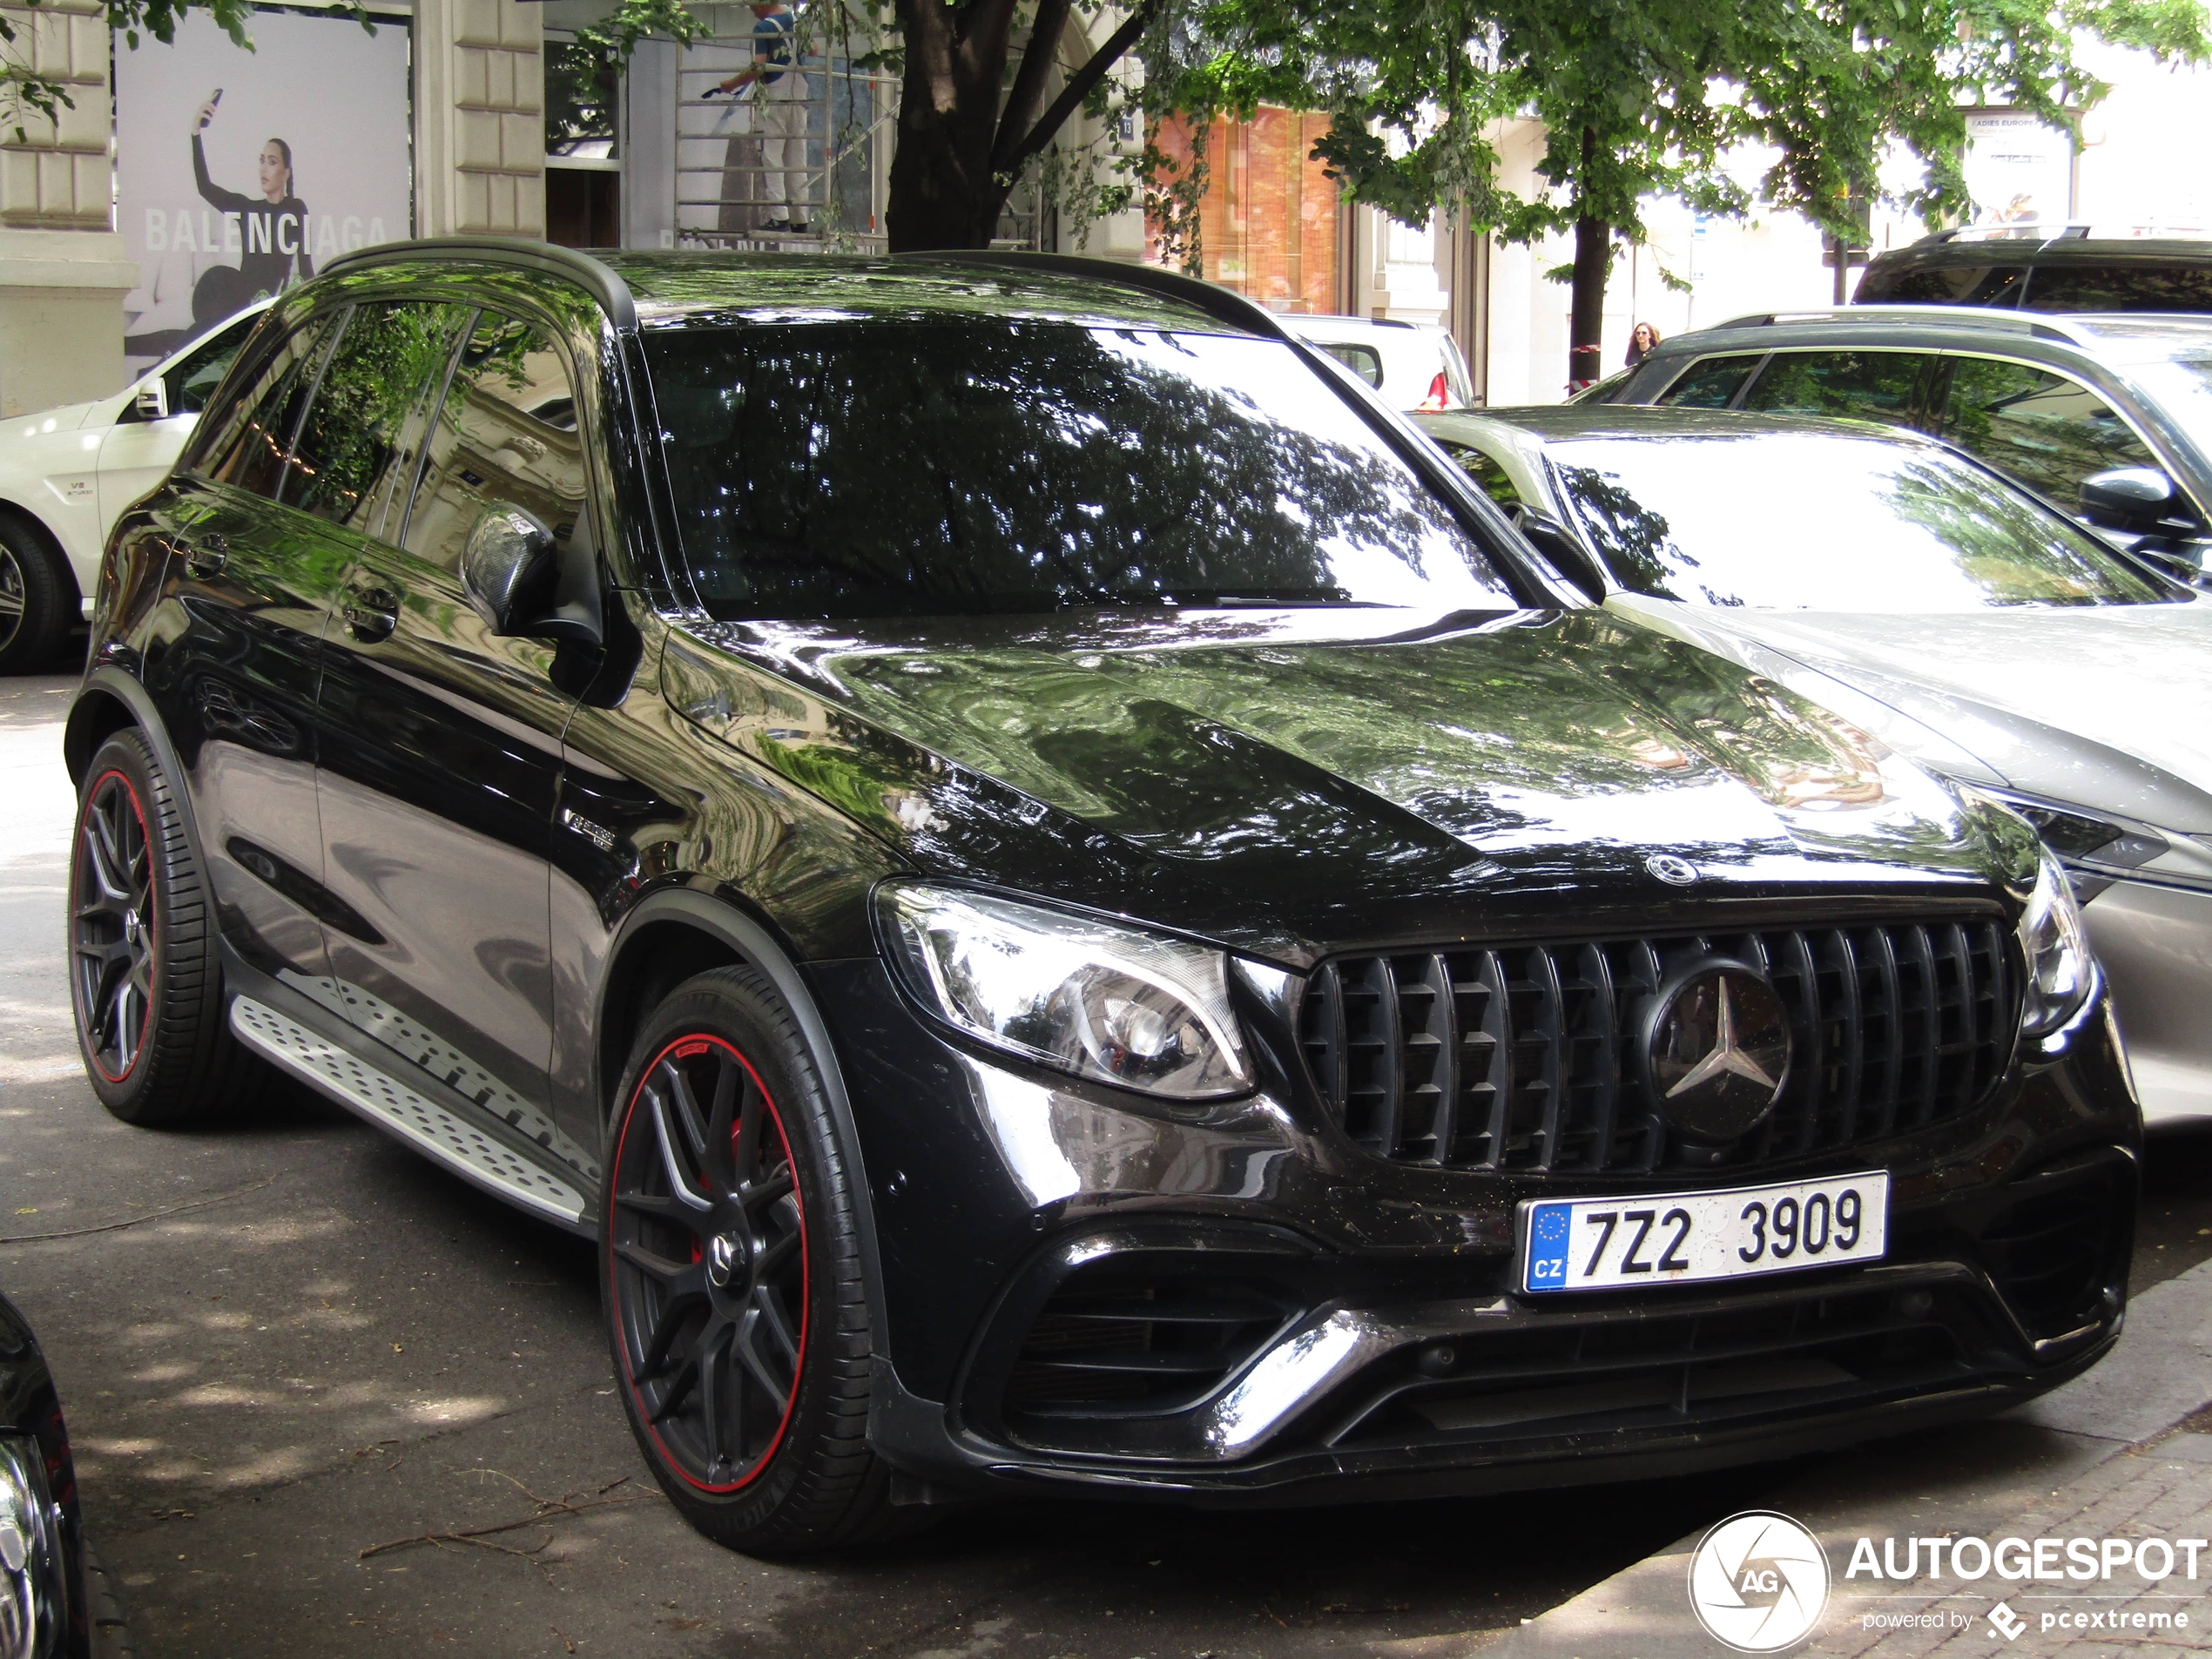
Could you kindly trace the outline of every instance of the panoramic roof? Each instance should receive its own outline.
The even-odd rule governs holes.
[[[632,291],[643,327],[727,322],[947,321],[983,318],[1223,334],[1242,332],[1194,307],[1136,287],[1061,271],[963,263],[948,259],[718,253],[609,253],[593,255],[620,275]]]

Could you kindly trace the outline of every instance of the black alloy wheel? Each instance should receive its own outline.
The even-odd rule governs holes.
[[[75,584],[57,570],[57,556],[24,520],[11,513],[0,513],[0,672],[25,672],[42,667],[54,654],[71,619],[66,613]]]
[[[611,1116],[602,1217],[602,1283],[617,1387],[639,1447],[662,1488],[693,1526],[727,1547],[773,1554],[871,1541],[895,1529],[905,1514],[888,1507],[889,1470],[869,1451],[866,1433],[873,1342],[854,1205],[865,1199],[847,1169],[813,1053],[787,1006],[765,975],[741,965],[698,974],[666,995],[637,1035]]]
[[[138,1064],[152,1031],[157,946],[152,860],[145,807],[132,780],[120,767],[112,766],[95,776],[83,794],[72,867],[71,929],[72,988],[86,1060],[111,1085],[125,1082]]]
[[[213,900],[169,779],[144,732],[125,727],[102,743],[84,772],[71,861],[67,919],[70,986],[76,1028],[89,1082],[110,1112],[125,1122],[145,1126],[177,1125],[246,1107],[258,1098],[272,1074],[227,1030]]]
[[[805,1221],[781,1115],[743,1055],[718,1035],[703,1031],[671,1041],[645,1068],[617,1150],[611,1251],[624,1371],[650,1432],[682,1478],[705,1493],[732,1493],[755,1479],[773,1455],[788,1426],[804,1359],[808,1304]]]

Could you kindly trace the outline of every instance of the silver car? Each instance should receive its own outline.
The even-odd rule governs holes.
[[[1584,405],[1421,416],[1419,422],[1519,522],[1533,541],[1608,610],[1710,649],[1813,698],[1928,767],[2006,800],[2030,818],[2074,873],[2095,950],[2110,978],[2148,1125],[2212,1120],[2212,599],[2125,554],[1964,455],[1916,434],[1859,422],[1679,409]]]

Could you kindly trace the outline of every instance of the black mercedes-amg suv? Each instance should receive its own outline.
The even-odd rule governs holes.
[[[118,1116],[152,1126],[213,1113],[280,1068],[505,1200],[598,1240],[617,1391],[656,1477],[698,1527],[743,1548],[788,1549],[870,1536],[903,1506],[995,1489],[1270,1504],[1648,1475],[1842,1443],[2015,1401],[2091,1364],[2119,1329],[2140,1132],[2128,1075],[2065,881],[2018,818],[1945,790],[1844,723],[1723,661],[1587,610],[1444,457],[1359,384],[1236,296],[1168,274],[1050,257],[778,258],[577,253],[452,241],[353,255],[282,300],[244,349],[172,478],[120,521],[98,588],[92,658],[66,735],[81,801],[68,927],[77,1020],[91,1083]]]

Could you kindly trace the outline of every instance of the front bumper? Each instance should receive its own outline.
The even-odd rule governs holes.
[[[1261,1049],[1262,1094],[1206,1115],[1135,1111],[1123,1096],[1008,1070],[950,1047],[899,1006],[874,970],[856,963],[824,986],[833,1027],[867,1035],[844,1052],[881,1241],[888,1339],[880,1355],[872,1437],[914,1492],[1049,1487],[1212,1503],[1278,1504],[1627,1479],[1791,1454],[1993,1411],[2055,1386],[2092,1364],[2119,1334],[2132,1236],[2139,1118],[2101,995],[2013,1067],[1981,1108],[1959,1120],[1883,1144],[1719,1179],[1687,1175],[1541,1179],[1389,1167],[1341,1144],[1303,1109],[1289,1056]],[[1885,1261],[1729,1286],[1528,1299],[1512,1291],[1514,1207],[1523,1197],[1737,1185],[1877,1166],[1892,1171],[1892,1245]]]

